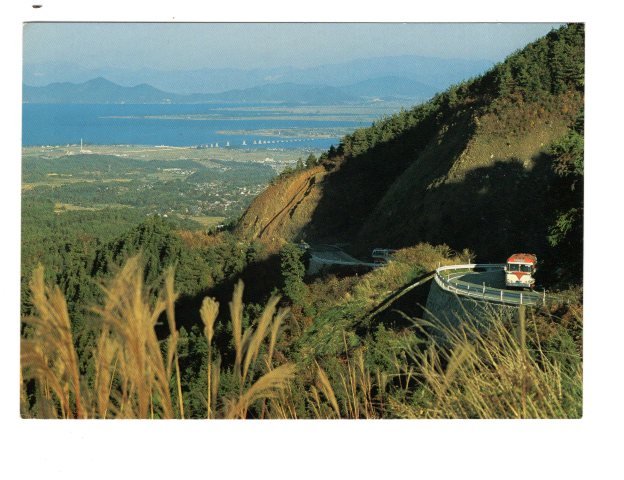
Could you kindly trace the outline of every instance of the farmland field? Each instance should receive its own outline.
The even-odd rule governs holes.
[[[147,215],[152,214],[192,219],[203,229],[239,217],[253,198],[263,190],[271,179],[286,168],[294,166],[298,159],[305,158],[315,151],[308,149],[274,149],[234,149],[222,148],[204,149],[188,147],[163,147],[128,145],[113,146],[72,146],[24,147],[22,159],[22,190],[24,200],[53,202],[56,214],[70,210],[95,211],[108,207],[131,207]]]

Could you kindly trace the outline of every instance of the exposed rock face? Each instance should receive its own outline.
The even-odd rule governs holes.
[[[270,244],[285,241],[305,239],[304,229],[308,225],[311,213],[316,206],[321,194],[321,183],[326,173],[323,167],[314,167],[288,176],[271,185],[254,200],[239,222],[236,230],[245,238],[262,240]]]

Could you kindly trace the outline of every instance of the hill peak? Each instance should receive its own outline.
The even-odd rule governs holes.
[[[121,86],[105,78],[100,76],[92,79],[82,83],[84,84],[82,85],[96,85],[101,86],[99,85],[114,86],[119,87]]]

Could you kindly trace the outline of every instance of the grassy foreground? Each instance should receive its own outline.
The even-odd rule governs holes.
[[[184,383],[181,362],[185,346],[176,327],[174,272],[169,268],[157,293],[144,286],[140,257],[134,256],[103,286],[104,302],[92,309],[98,320],[92,329],[97,338],[92,354],[79,358],[65,299],[58,286],[45,285],[43,267],[35,270],[30,284],[36,314],[26,318],[21,348],[21,401],[23,418],[188,418],[189,395],[201,404],[204,418],[353,418],[579,418],[582,414],[582,355],[569,336],[561,335],[561,319],[529,314],[525,328],[518,328],[511,317],[492,311],[486,319],[466,318],[462,328],[455,330],[414,319],[412,327],[396,335],[380,334],[353,348],[347,344],[347,333],[343,332],[344,349],[334,358],[301,358],[283,338],[288,330],[290,311],[279,307],[279,296],[272,296],[251,322],[245,320],[242,282],[236,284],[229,306],[228,345],[215,344],[216,322],[221,307],[213,298],[204,298],[200,312],[203,328],[201,387],[191,392]],[[168,325],[169,335],[158,339],[155,327],[160,320]],[[566,311],[567,322],[582,322],[580,310]],[[373,351],[384,358],[373,367],[367,359]]]

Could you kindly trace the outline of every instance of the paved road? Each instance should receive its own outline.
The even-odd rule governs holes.
[[[309,250],[311,257],[310,265],[308,273],[316,273],[323,265],[336,265],[359,266],[374,268],[379,266],[378,264],[362,261],[348,254],[338,247],[334,245],[312,245]]]
[[[437,283],[444,289],[460,295],[478,298],[491,302],[517,305],[522,304],[532,305],[541,304],[546,300],[543,292],[505,289],[503,265],[490,265],[482,267],[478,266],[458,265],[438,269],[436,276]]]
[[[434,277],[440,287],[450,292],[494,303],[517,305],[523,304],[530,305],[537,305],[545,303],[547,299],[545,292],[540,292],[524,290],[510,290],[505,288],[504,265],[500,264],[468,264],[464,265],[455,265],[438,268]],[[341,265],[364,266],[373,268],[381,265],[370,262],[365,262],[349,255],[340,248],[334,245],[315,245],[310,247],[311,260],[309,269],[309,273],[316,273],[325,265]]]
[[[499,270],[496,270],[480,272],[469,272],[459,275],[458,281],[465,283],[477,285],[482,285],[485,283],[486,287],[505,289],[505,277],[503,269]]]

